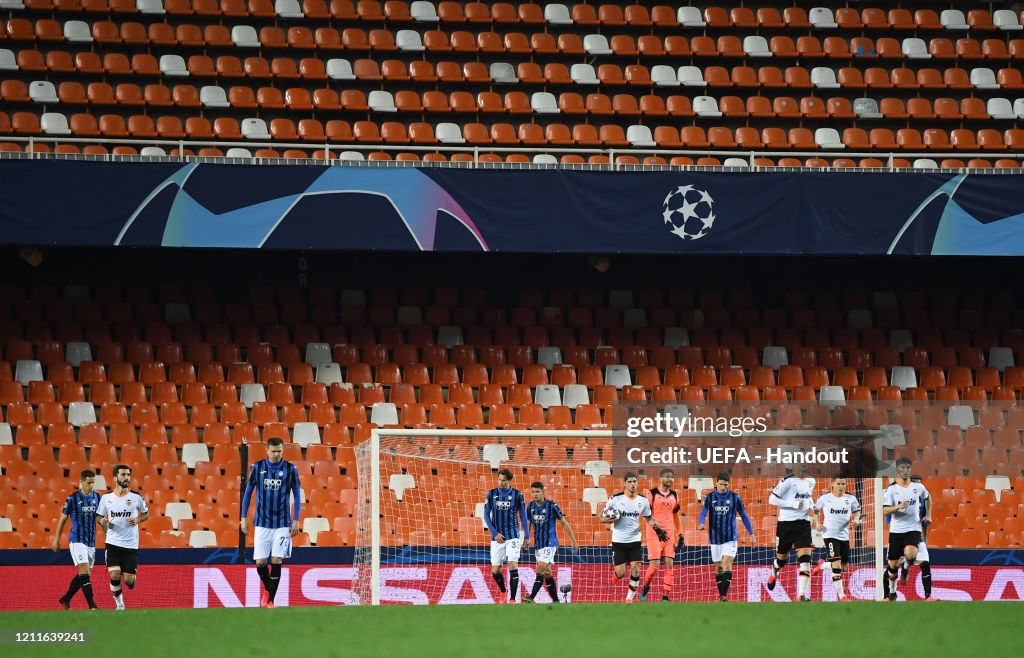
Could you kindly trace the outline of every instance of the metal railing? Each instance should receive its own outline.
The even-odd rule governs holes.
[[[140,139],[86,138],[48,135],[44,136],[4,136],[2,141],[27,144],[25,151],[0,151],[0,159],[57,159],[118,162],[186,162],[293,165],[396,167],[432,167],[510,169],[585,169],[623,171],[673,171],[677,170],[738,171],[773,171],[788,170],[877,172],[882,171],[908,171],[894,165],[897,159],[909,160],[913,171],[947,171],[1018,175],[1024,167],[976,168],[940,168],[937,162],[942,159],[1013,159],[1020,165],[1024,152],[848,151],[842,148],[812,151],[684,149],[670,149],[635,147],[607,148],[491,146],[447,144],[387,144],[308,142]],[[175,154],[97,154],[38,152],[34,150],[36,144],[58,145],[63,144],[170,148]],[[883,167],[821,167],[804,165],[789,167],[754,165],[757,158],[877,159],[883,163]],[[572,154],[583,156],[604,155],[609,163],[511,162],[491,162],[480,159],[483,154],[563,155]],[[723,160],[722,165],[635,164],[616,162],[617,156],[658,156],[668,159],[676,157],[715,157]],[[391,160],[367,160],[364,154],[374,152],[468,154],[472,159],[459,161]],[[321,157],[294,158],[276,157],[255,157],[249,149],[271,149],[277,152],[288,150],[312,151]],[[187,155],[185,149],[217,148],[225,152],[223,156]],[[914,165],[914,160],[935,161],[936,167]],[[245,154],[228,155],[232,149],[245,149]]]

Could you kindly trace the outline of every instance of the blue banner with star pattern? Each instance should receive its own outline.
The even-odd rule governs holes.
[[[1024,187],[1021,176],[980,174],[811,172],[745,173],[673,171],[605,171],[242,165],[182,163],[107,163],[59,160],[0,160],[0,241],[10,244],[32,244],[467,252],[692,253],[717,254],[747,253],[1024,255]]]

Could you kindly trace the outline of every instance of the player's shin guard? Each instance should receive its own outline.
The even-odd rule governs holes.
[[[781,559],[776,558],[774,562],[772,567],[773,571],[773,574],[777,576],[787,563],[787,559],[784,558],[780,560]]]
[[[119,601],[121,597],[122,593],[121,581],[118,578],[117,580],[111,579],[110,582],[110,590],[115,601]]]
[[[551,597],[553,603],[559,602],[558,593],[556,586],[556,582],[554,576],[546,576],[544,582],[547,591]]]
[[[94,608],[96,605],[93,596],[93,591],[89,574],[78,574],[79,586],[90,608]]]
[[[268,566],[265,564],[261,566],[257,566],[257,572],[265,590],[269,593],[270,589],[270,583],[269,579],[270,575]]]
[[[629,581],[629,589],[631,593],[636,591],[638,588],[640,583],[639,576],[633,576],[631,573]]]
[[[502,593],[506,592],[506,588],[503,570],[496,573],[492,572],[492,576],[497,585],[499,589]]]
[[[932,576],[929,562],[921,562],[920,564],[922,584],[925,598],[930,598],[932,591]]]
[[[798,584],[798,596],[810,597],[810,588],[811,555],[800,555],[798,558],[799,567]]]
[[[269,580],[270,586],[268,593],[270,603],[274,602],[275,596],[280,582],[281,568],[281,564],[270,564],[270,571]]]
[[[509,569],[509,580],[510,600],[514,601],[517,596],[519,587],[519,574],[518,569]]]
[[[894,595],[897,591],[897,586],[898,568],[890,565],[887,569],[887,582],[888,590],[887,594],[890,596]]]

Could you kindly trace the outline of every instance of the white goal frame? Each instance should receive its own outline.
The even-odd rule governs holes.
[[[381,485],[380,462],[380,438],[385,437],[439,437],[448,436],[492,438],[496,440],[503,437],[612,438],[625,438],[625,430],[509,430],[487,429],[428,429],[372,428],[370,438],[370,499],[371,571],[370,575],[371,605],[380,605],[381,585],[381,546],[380,501]],[[761,432],[748,432],[735,436],[721,432],[688,432],[682,437],[666,434],[645,433],[644,437],[685,438],[724,438],[735,439],[756,437],[763,438],[872,437],[878,440],[888,436],[883,430],[768,430]],[[882,506],[884,486],[883,477],[868,478],[873,482],[873,504],[875,559],[875,600],[882,601],[883,595],[881,576],[885,555]]]

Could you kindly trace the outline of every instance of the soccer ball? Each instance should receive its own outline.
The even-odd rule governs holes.
[[[663,203],[663,219],[665,224],[671,227],[671,232],[684,240],[697,240],[708,234],[712,227],[716,218],[714,211],[714,200],[707,191],[698,189],[691,185],[681,185],[668,194]]]
[[[621,516],[621,510],[614,506],[606,506],[603,510],[601,514],[601,518],[605,520],[618,520]]]

